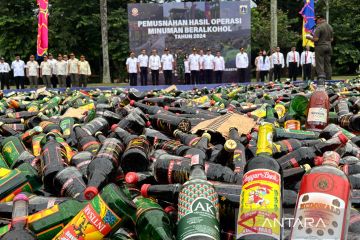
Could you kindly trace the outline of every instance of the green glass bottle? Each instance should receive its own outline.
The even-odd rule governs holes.
[[[280,223],[282,215],[282,190],[283,186],[282,177],[282,170],[280,165],[276,160],[272,158],[272,143],[273,125],[269,123],[264,123],[259,128],[256,156],[248,161],[244,169],[242,189],[240,199],[240,206],[237,224],[237,239],[264,239],[268,240],[281,239],[282,235]]]
[[[38,212],[29,216],[28,219],[28,227],[32,232],[36,234],[38,240],[44,240],[51,239],[59,233],[64,226],[66,224],[77,215],[80,210],[84,207],[86,203],[84,203],[74,200],[70,199],[59,204],[57,204],[52,207]]]
[[[220,240],[219,215],[218,195],[213,186],[207,179],[204,169],[204,159],[199,158],[199,155],[194,155],[191,159],[191,169],[189,181],[188,181],[183,185],[179,195],[178,208],[177,240],[181,240],[185,239],[190,240],[200,239],[205,240]]]
[[[136,219],[136,228],[137,236],[139,240],[173,240],[174,238],[173,234],[174,226],[169,217],[164,211],[159,204],[148,198],[143,197],[139,196],[133,200],[137,206]]]
[[[102,239],[109,234],[113,233],[126,223],[130,221],[131,223],[135,219],[136,211],[136,207],[131,198],[129,191],[124,187],[119,188],[114,184],[110,184],[103,188],[102,192],[93,198],[53,239],[55,240],[70,239],[81,239],[85,240]]]
[[[21,154],[27,150],[23,143],[22,142],[19,137],[15,136],[9,136],[11,137],[7,137],[1,142],[2,154],[3,155],[5,160],[10,167],[13,168],[16,164]]]
[[[4,169],[0,169],[0,202],[7,202],[12,200],[18,193],[23,192],[32,192],[38,189],[41,185],[37,172],[31,165],[27,163],[23,163],[16,169],[12,170]]]

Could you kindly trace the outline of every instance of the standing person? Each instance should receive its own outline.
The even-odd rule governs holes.
[[[36,88],[38,87],[39,69],[39,65],[37,61],[35,61],[35,56],[33,55],[31,55],[29,60],[26,65],[26,75],[29,79],[30,83],[30,88]]]
[[[236,56],[236,66],[238,74],[238,81],[241,83],[248,81],[246,75],[249,64],[249,61],[247,53],[245,52],[243,46],[242,48],[241,46],[240,51]]]
[[[191,78],[191,74],[189,66],[188,56],[186,53],[184,63],[184,67],[185,77],[184,75],[185,80],[185,84],[190,84]]]
[[[289,74],[289,76],[290,80],[295,81],[296,81],[297,75],[297,70],[299,67],[300,60],[300,56],[298,52],[297,52],[295,47],[292,47],[290,52],[288,52],[287,57],[287,63]]]
[[[152,78],[152,84],[155,85],[159,85],[159,70],[161,66],[161,63],[160,58],[157,53],[157,51],[158,50],[154,49],[152,50],[152,54],[149,59],[149,67]]]
[[[161,58],[161,62],[162,66],[161,68],[163,72],[165,81],[165,85],[171,85],[172,83],[172,75],[175,65],[175,63],[173,55],[169,53],[169,49],[167,48],[165,48],[164,53]]]
[[[305,51],[302,52],[301,57],[301,64],[303,72],[303,80],[306,81],[311,80],[311,70],[312,66],[313,54],[310,50],[310,47],[308,46],[307,45]]]
[[[207,49],[207,53],[204,57],[203,66],[204,71],[205,79],[206,84],[211,84],[212,82],[212,78],[214,66],[214,57],[211,53],[211,50],[209,49]]]
[[[265,82],[265,78],[266,78],[269,72],[270,68],[270,61],[268,55],[267,57],[267,52],[264,50],[261,57],[260,58],[258,64],[259,64],[260,78],[261,82]]]
[[[70,56],[70,58],[67,63],[68,67],[68,73],[70,76],[72,85],[76,87],[80,86],[79,85],[79,73],[78,64],[79,60],[76,58],[74,53],[71,53]]]
[[[216,57],[214,59],[214,67],[216,83],[222,83],[222,78],[223,72],[225,69],[225,63],[224,59],[221,55],[221,52],[219,51],[216,52]]]
[[[58,54],[58,60],[55,66],[56,68],[57,78],[59,82],[59,87],[61,88],[65,88],[66,86],[66,78],[68,74],[68,65],[63,59],[63,58],[62,54]]]
[[[51,64],[48,59],[48,57],[46,54],[43,59],[44,59],[42,63],[41,61],[40,68],[40,77],[42,78],[43,82],[46,87],[47,88],[51,88],[51,84],[52,68]]]
[[[333,28],[327,23],[325,17],[321,14],[316,15],[316,21],[317,25],[314,32],[314,36],[307,36],[307,38],[313,40],[315,44],[315,52],[316,70],[318,78],[326,78],[327,80],[331,80],[332,76],[331,58],[332,52],[332,46],[331,44],[333,40]]]
[[[282,70],[285,66],[284,56],[280,51],[280,47],[276,47],[275,51],[271,56],[271,58],[273,66],[274,80],[280,82],[281,80],[281,74]]]
[[[183,52],[182,48],[179,48],[177,52],[175,57],[176,59],[176,70],[178,78],[178,83],[183,84],[185,83],[184,75],[185,75],[184,65],[185,57],[186,54]]]
[[[53,56],[50,52],[48,55],[49,59],[47,60],[50,62],[52,69],[52,75],[51,79],[52,87],[55,88],[57,87],[57,82],[58,82],[57,78],[56,67],[57,60],[53,58]]]
[[[204,84],[205,82],[205,75],[203,66],[204,60],[204,52],[201,48],[201,50],[199,50],[199,62],[200,66],[199,77],[199,82],[200,84]]]
[[[189,55],[189,66],[191,73],[191,83],[194,84],[199,84],[199,80],[200,62],[200,57],[197,53],[197,52],[196,48],[193,48],[192,52],[193,53]]]
[[[7,89],[10,89],[9,82],[9,73],[11,70],[10,66],[9,65],[2,56],[0,59],[0,76],[1,86],[1,90],[5,90],[4,89],[5,84],[7,87]]]
[[[25,88],[24,86],[25,68],[26,66],[24,62],[20,59],[20,55],[18,54],[15,55],[15,60],[13,61],[11,65],[11,69],[13,70],[14,78],[17,90],[20,86],[22,90],[23,89]]]
[[[132,50],[130,53],[130,57],[127,59],[126,64],[127,71],[129,75],[129,78],[130,86],[137,86],[137,76],[139,69],[138,70],[137,57],[136,59],[135,54]]]
[[[262,56],[262,51],[261,49],[258,53],[258,55],[255,59],[255,64],[256,78],[256,82],[259,82],[260,78],[260,74],[259,61]]]
[[[147,54],[145,49],[142,49],[140,54],[137,59],[138,59],[138,63],[140,71],[140,78],[141,86],[145,86],[147,85],[148,75],[148,68],[149,58]]]
[[[84,55],[81,55],[80,58],[80,60],[78,64],[79,70],[79,86],[82,87],[86,88],[87,87],[88,79],[91,75],[91,70],[89,62],[87,61],[86,60]]]
[[[71,86],[71,79],[69,75],[67,75],[66,78],[66,88],[70,88]],[[68,59],[69,61],[68,55],[64,54],[63,56],[63,60],[68,64]]]

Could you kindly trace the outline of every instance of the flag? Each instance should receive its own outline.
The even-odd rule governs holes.
[[[37,0],[37,3],[39,7],[38,24],[37,46],[37,56],[40,57],[44,56],[47,52],[48,48],[48,0]]]
[[[303,29],[302,33],[303,41],[303,46],[307,46],[314,47],[314,42],[310,40],[306,39],[306,35],[309,34],[313,34],[314,31],[316,26],[315,19],[315,5],[314,0],[304,0],[304,6],[300,12],[300,13],[303,17]]]

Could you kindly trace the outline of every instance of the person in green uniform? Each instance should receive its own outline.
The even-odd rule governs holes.
[[[314,41],[315,45],[315,55],[316,71],[318,78],[325,78],[330,81],[332,76],[331,57],[332,53],[332,48],[331,44],[333,40],[333,28],[327,23],[325,18],[323,14],[318,14],[316,17],[317,26],[314,32],[313,36],[308,35],[307,38]]]
[[[184,63],[186,54],[183,52],[182,48],[179,48],[176,54],[176,67],[178,78],[178,83],[185,84],[185,74]]]

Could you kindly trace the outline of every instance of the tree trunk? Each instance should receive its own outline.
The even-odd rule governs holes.
[[[277,18],[277,0],[271,0],[271,7],[270,5],[271,11],[271,38],[270,49],[277,47],[278,43],[277,26],[278,23]]]
[[[100,0],[100,9],[101,25],[102,41],[103,69],[103,73],[102,82],[105,83],[111,83],[110,72],[109,62],[108,43],[108,30],[107,11],[107,0]]]

